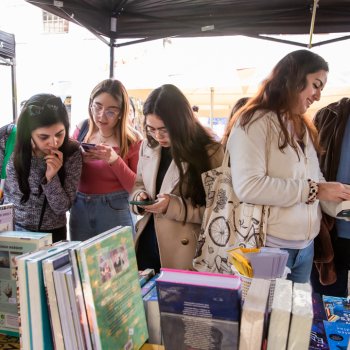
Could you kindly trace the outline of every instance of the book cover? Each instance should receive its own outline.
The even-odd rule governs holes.
[[[350,325],[345,323],[337,322],[335,322],[323,321],[326,334],[329,347],[329,350],[346,350],[348,347],[350,340]]]
[[[323,322],[325,320],[319,319],[314,319],[312,323],[312,326],[310,336],[309,350],[329,350],[329,348],[326,334]]]
[[[292,292],[293,288],[292,281],[288,280],[282,279],[277,278],[276,280],[271,313],[268,331],[267,346],[267,350],[278,350],[285,349],[287,344],[288,339],[290,319],[292,307]]]
[[[242,315],[240,329],[239,350],[251,350],[255,349],[260,350],[263,340],[265,337],[268,311],[267,313],[267,306],[270,288],[270,280],[253,278],[242,308]]]
[[[311,291],[311,285],[307,283],[296,283],[296,281],[293,285],[293,294],[292,315],[290,328],[288,342],[288,350],[307,350],[310,342],[310,337],[312,325],[313,317],[313,311]]]
[[[239,331],[238,326],[240,318],[241,304],[240,279],[236,276],[230,275],[170,269],[162,269],[156,281],[156,285],[158,293],[158,300],[161,319],[161,327],[164,345],[167,350],[190,349],[237,349]]]
[[[139,280],[132,231],[130,227],[118,227],[96,236],[95,240],[86,244],[82,244],[74,248],[78,257],[78,265],[82,282],[82,286],[87,312],[90,331],[93,341],[94,349],[139,349],[145,343],[148,338],[147,325]]]
[[[327,318],[328,321],[335,322],[350,323],[350,301],[346,298],[331,296],[327,296],[323,295],[323,302]]]
[[[17,268],[16,257],[28,252],[37,250],[41,247],[51,244],[52,240],[51,234],[41,233],[8,231],[6,232],[0,232],[0,320],[0,333],[16,336],[20,335],[19,334],[18,303],[17,276]]]
[[[156,282],[158,293],[160,311],[163,312],[218,319],[235,321],[239,321],[241,312],[241,293],[240,288],[241,284],[239,276],[229,275],[170,269],[162,269]]]
[[[161,325],[158,299],[158,295],[156,286],[154,286],[143,298],[144,305],[147,323],[148,332],[149,336],[148,342],[152,344],[157,344],[161,345],[162,343]]]
[[[13,231],[14,227],[14,205],[11,203],[7,203],[9,204],[4,204],[0,205],[0,232],[9,231]]]

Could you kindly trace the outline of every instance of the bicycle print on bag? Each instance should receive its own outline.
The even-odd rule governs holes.
[[[239,201],[233,190],[231,172],[228,162],[229,155],[225,153],[225,158],[221,167],[210,170],[202,174],[203,185],[206,193],[206,208],[203,218],[201,232],[198,240],[197,249],[193,263],[194,268],[199,271],[206,271],[231,274],[232,272],[230,265],[228,261],[227,251],[229,247],[239,246],[244,247],[261,247],[265,244],[266,220],[268,213],[268,207],[239,202]]]

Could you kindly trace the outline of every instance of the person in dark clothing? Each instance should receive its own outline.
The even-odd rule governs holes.
[[[348,271],[350,267],[350,222],[348,221],[332,218],[323,213],[320,235],[315,239],[315,250],[314,265],[311,277],[311,281],[314,291],[321,294],[345,297],[348,295]],[[350,98],[343,98],[340,100],[330,104],[317,112],[314,119],[315,124],[319,132],[320,145],[324,149],[324,153],[319,156],[320,166],[326,181],[338,181],[344,183],[350,184]]]

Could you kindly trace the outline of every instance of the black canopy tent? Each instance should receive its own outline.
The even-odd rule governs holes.
[[[350,0],[214,0],[65,0],[61,1],[53,0],[25,0],[43,9],[85,27],[110,46],[110,75],[113,76],[114,48],[140,42],[169,37],[194,37],[236,35],[241,35],[293,44],[309,48],[337,40],[350,39],[349,35],[344,35],[339,38],[311,44],[312,33],[343,33],[350,32]],[[278,34],[310,34],[310,42],[305,44],[267,36]],[[129,39],[122,43],[117,43],[116,39]]]
[[[17,98],[16,85],[15,52],[15,38],[13,34],[10,34],[0,30],[0,65],[9,66],[11,67],[12,92],[13,119],[15,121],[17,114]]]

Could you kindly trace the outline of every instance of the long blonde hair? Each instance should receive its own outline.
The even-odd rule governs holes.
[[[97,127],[94,121],[93,116],[91,110],[91,106],[95,98],[102,93],[107,93],[109,94],[118,101],[120,101],[120,121],[117,123],[116,128],[119,129],[120,139],[120,155],[122,158],[125,157],[128,152],[130,145],[140,140],[138,135],[129,124],[129,118],[128,118],[130,106],[129,97],[125,88],[123,84],[119,80],[113,79],[105,79],[95,86],[90,95],[88,111],[89,115],[89,128],[85,140],[89,140],[93,132],[97,130]]]

